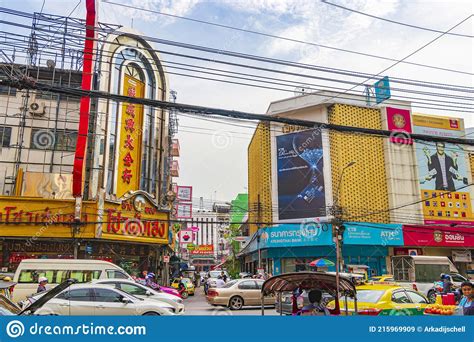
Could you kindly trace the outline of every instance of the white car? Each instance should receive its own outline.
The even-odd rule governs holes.
[[[146,299],[155,300],[163,302],[173,306],[175,314],[180,315],[184,313],[185,308],[182,299],[177,296],[152,289],[144,285],[137,283],[137,282],[124,279],[104,279],[91,282],[94,284],[100,284],[112,286],[122,291],[139,298]]]
[[[81,315],[86,316],[127,315],[131,316],[144,315],[174,315],[174,307],[166,303],[155,300],[145,300],[128,294],[109,285],[93,284],[80,284],[71,286],[54,297],[50,299],[35,312],[36,315],[61,315],[74,316]]]

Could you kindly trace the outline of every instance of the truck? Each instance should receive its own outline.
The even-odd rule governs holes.
[[[460,274],[456,267],[447,256],[405,256],[393,256],[391,259],[393,276],[395,281],[404,287],[415,290],[427,296],[430,302],[434,302],[436,298],[436,291],[433,283],[440,280],[441,273],[449,276],[451,281],[455,287],[459,287],[463,281],[468,280]]]

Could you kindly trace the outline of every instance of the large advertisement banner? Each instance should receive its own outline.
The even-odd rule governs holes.
[[[276,137],[277,149],[278,207],[279,217],[280,220],[320,217],[326,216],[326,207],[323,168],[323,151],[321,133],[320,129],[315,129],[289,134],[281,135]]]
[[[441,247],[464,248],[470,248],[474,247],[474,236],[472,233],[472,228],[462,227],[423,226],[409,225],[403,225],[403,233],[405,245],[410,246],[428,246]]]
[[[469,188],[465,187],[469,183],[468,176],[470,171],[467,159],[467,151],[460,145],[438,142],[416,141],[416,155],[418,168],[424,219],[426,224],[446,223],[467,224],[472,224],[472,212]],[[464,137],[464,125],[462,119],[417,114],[412,116],[414,133],[443,137]]]

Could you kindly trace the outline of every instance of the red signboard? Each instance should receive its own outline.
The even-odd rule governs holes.
[[[437,226],[428,226],[404,225],[403,230],[404,242],[405,246],[413,246],[422,247],[426,246],[435,247],[474,247],[474,227],[459,227]]]
[[[387,107],[386,109],[388,130],[392,132],[390,139],[391,142],[399,144],[411,144],[414,142],[409,138],[409,134],[412,133],[411,124],[411,118],[409,110]]]

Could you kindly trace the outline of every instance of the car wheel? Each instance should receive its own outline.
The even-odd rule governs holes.
[[[230,309],[235,310],[240,310],[243,306],[244,303],[243,298],[242,298],[238,296],[235,296],[230,299],[229,304]]]
[[[187,291],[185,291],[181,293],[181,297],[184,299],[187,299],[189,295]]]
[[[429,302],[433,304],[434,303],[436,302],[436,296],[437,296],[435,291],[429,291],[428,294],[428,298]]]
[[[160,314],[155,312],[147,312],[142,315],[144,316],[160,316]]]

